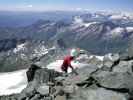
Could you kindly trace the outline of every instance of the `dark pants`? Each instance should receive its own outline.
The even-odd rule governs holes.
[[[63,72],[67,73],[68,68],[62,67],[61,68]]]

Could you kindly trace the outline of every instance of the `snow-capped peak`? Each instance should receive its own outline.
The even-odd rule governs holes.
[[[86,27],[89,27],[90,25],[98,23],[99,22],[87,22],[89,23],[84,22],[82,18],[79,17],[81,16],[76,16],[74,19],[74,24]]]
[[[118,27],[110,31],[107,35],[111,36],[112,37],[122,36],[122,34],[125,30],[125,29],[121,27]]]
[[[81,16],[75,16],[74,18],[74,22],[75,24],[79,24],[83,23],[83,20],[79,17]]]
[[[118,27],[113,30],[114,33],[119,33],[117,34],[124,32],[124,28],[120,27]]]
[[[127,19],[127,17],[122,15],[114,15],[110,16],[110,19],[115,20],[123,19]]]
[[[44,46],[39,46],[38,48],[34,49],[34,53],[33,56],[35,57],[39,57],[48,53],[48,49]]]
[[[16,53],[20,51],[20,50],[24,50],[25,48],[26,43],[22,43],[24,44],[20,44],[16,46],[18,47],[14,48],[13,52]]]

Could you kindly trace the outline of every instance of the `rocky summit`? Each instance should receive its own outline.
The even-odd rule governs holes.
[[[65,73],[55,71],[55,70],[50,69],[41,67],[36,64],[32,64],[26,73],[27,75],[28,80],[28,84],[26,88],[19,94],[15,94],[7,96],[2,96],[1,95],[0,100],[133,100],[133,61],[132,57],[128,55],[128,52],[127,55],[123,57],[121,54],[108,54],[103,57],[103,61],[101,61],[102,63],[100,67],[96,64],[100,61],[96,60],[95,59],[95,64],[94,61],[92,65],[92,63],[88,61],[88,65],[83,66],[85,67],[77,68],[76,71],[79,74],[72,73],[72,72],[66,75],[63,74]]]

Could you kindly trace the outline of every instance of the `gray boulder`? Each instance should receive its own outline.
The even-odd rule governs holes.
[[[110,55],[105,55],[103,61],[103,65],[104,69],[107,68],[105,69],[110,70],[112,66],[114,63],[112,60]]]
[[[132,73],[133,60],[129,61],[120,61],[118,65],[116,66],[114,66],[113,71],[114,72],[127,72]]]
[[[53,70],[50,70],[46,68],[42,68],[44,69],[39,69],[35,72],[34,79],[33,81],[37,81],[40,85],[42,83],[53,82],[55,78],[61,75],[62,74]]]
[[[121,54],[120,55],[120,61],[126,61],[130,59],[128,53],[126,52]]]
[[[72,95],[72,99],[67,99],[70,100],[127,100],[126,95],[124,94],[119,93],[112,91],[101,88],[95,89],[80,89],[79,87],[79,89],[75,95]]]
[[[96,67],[101,68],[103,65],[103,61],[102,61],[95,56],[94,56],[90,59],[89,59],[88,63],[94,66],[98,66]]]
[[[30,82],[27,86],[21,93],[18,98],[18,100],[23,100],[25,98],[30,97],[34,95],[36,91],[36,87],[38,87],[38,83],[35,81],[31,81],[33,82]]]
[[[103,60],[105,60],[103,61],[109,60],[113,62],[117,61],[117,59],[118,61],[120,57],[119,54],[114,54],[110,53],[105,55]]]
[[[120,59],[119,54],[110,54],[112,53],[105,55],[103,61],[103,69],[102,67],[103,70],[108,71],[109,70],[110,71],[112,67],[115,63],[116,62]]]
[[[67,96],[56,96],[55,100],[67,100],[66,97]]]
[[[50,89],[49,91],[50,87],[44,83],[45,84],[41,84],[36,91],[42,95],[48,95],[50,91]]]
[[[109,89],[119,89],[117,90],[122,89],[133,90],[133,77],[130,73],[124,72],[125,73],[121,72],[117,73],[119,72],[111,72],[103,71],[99,71],[99,72],[94,74],[93,76],[102,87]]]
[[[66,77],[67,78],[63,81],[64,85],[67,84],[76,84],[81,83],[85,81],[90,77],[93,72],[97,71],[98,68],[96,66],[88,65],[88,66],[78,69],[75,71],[79,74],[77,75],[73,74],[73,75]]]
[[[32,100],[38,100],[40,96],[41,95],[37,94],[35,96],[30,99]]]
[[[74,85],[67,85],[65,86],[64,86],[63,90],[65,93],[69,93],[70,94],[74,93],[75,87]]]

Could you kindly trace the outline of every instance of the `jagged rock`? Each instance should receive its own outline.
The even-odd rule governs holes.
[[[38,92],[42,95],[48,95],[50,91],[50,89],[49,91],[50,87],[44,83],[45,84],[42,84],[38,87],[37,92]]]
[[[71,99],[67,99],[70,100],[127,100],[127,96],[126,98],[125,94],[118,93],[113,91],[108,90],[101,88],[97,88],[99,89],[79,89],[75,95],[73,94]]]
[[[28,72],[27,77],[29,77],[30,81],[32,79],[28,85],[22,92],[19,97],[18,100],[22,100],[28,97],[34,97],[34,96],[36,93],[37,92],[41,94],[42,95],[50,94],[49,93],[49,85],[48,87],[45,83],[51,82],[55,80],[53,79],[61,75],[62,75],[62,74],[53,70],[50,70],[46,68],[41,68],[35,65],[33,65],[29,68]]]
[[[113,72],[127,72],[132,73],[133,61],[133,60],[129,61],[120,61],[118,65],[113,68]]]
[[[41,61],[36,61],[38,62],[34,63],[34,65],[39,66],[41,68],[45,68],[46,63]]]
[[[58,96],[54,99],[57,100],[67,100],[66,97],[67,96]]]
[[[88,55],[83,54],[79,54],[81,55],[74,60],[77,61],[80,63],[88,63],[88,59],[89,59]]]
[[[58,77],[56,77],[55,80],[56,82],[60,82],[66,79],[66,77],[60,76]]]
[[[60,95],[60,96],[64,95],[63,86],[61,85],[56,86],[54,87],[55,91],[54,94],[55,96]]]
[[[114,63],[112,60],[105,58],[104,57],[103,64],[103,68],[101,69],[106,70],[110,70],[112,66]]]
[[[55,100],[51,98],[53,97],[47,96],[49,97],[45,97],[41,100]]]
[[[18,100],[23,100],[25,98],[33,96],[35,94],[36,90],[35,88],[38,87],[38,83],[35,81],[31,82],[30,82],[27,87],[23,90],[18,98]]]
[[[133,85],[133,76],[132,72],[133,68],[132,69],[133,64],[133,60],[122,60],[121,62],[121,59],[118,54],[111,55],[110,53],[110,55],[106,55],[103,62],[102,69],[99,69],[98,65],[102,63],[100,62],[99,64],[99,60],[95,59],[90,62],[94,64],[89,64],[84,67],[76,69],[76,71],[78,75],[71,73],[67,76],[63,76],[63,74],[55,71],[54,70],[50,70],[46,68],[42,68],[37,65],[33,64],[32,64],[27,73],[27,75],[29,82],[28,86],[24,89],[18,97],[17,100],[128,100],[128,96],[125,95],[130,93],[132,97]],[[103,71],[104,67],[109,69],[106,70],[112,70],[110,71]],[[6,100],[11,100],[9,99],[8,99]]]
[[[120,60],[122,61],[126,61],[130,59],[128,53],[123,53],[121,54],[120,55]]]
[[[119,53],[118,55],[117,53],[115,54],[110,53],[105,55],[103,60],[112,60],[110,61],[114,62],[120,59]]]
[[[116,62],[117,61],[120,59],[120,56],[117,52],[116,54],[112,54],[112,61]]]
[[[93,78],[97,80],[98,84],[100,84],[100,86],[101,86],[108,89],[113,89],[111,90],[115,89],[119,91],[119,90],[123,89],[127,90],[128,93],[128,90],[133,90],[133,77],[130,73],[124,72],[125,73],[119,72],[120,73],[116,72],[110,72],[104,71],[100,71],[96,73],[93,75]]]
[[[38,94],[35,95],[35,96],[30,99],[31,100],[39,100],[40,95]]]
[[[113,65],[114,67],[115,62],[116,62],[120,59],[119,54],[108,54],[104,56],[103,63],[103,68],[102,69],[106,71],[109,70],[110,71],[112,67]]]
[[[112,65],[113,67],[113,62],[111,61],[104,61],[104,63],[101,69],[104,71],[111,71]]]
[[[31,64],[31,66],[27,72],[27,77],[29,81],[37,81],[39,83],[45,83],[51,81],[53,81],[54,78],[59,76],[62,74],[53,70],[50,70],[46,68],[37,67],[39,66],[33,64],[32,66]]]
[[[71,93],[69,94],[74,93],[75,87],[74,85],[66,85],[63,89],[65,93]]]
[[[12,94],[14,95],[5,96],[7,95],[1,96],[0,95],[0,100],[19,100],[17,99],[19,96],[19,94]]]
[[[92,73],[94,73],[98,68],[95,66],[88,65],[88,66],[78,69],[75,71],[79,74],[77,75],[72,75],[67,77],[63,82],[65,84],[76,84],[81,83],[88,79]]]
[[[53,70],[50,70],[46,68],[41,69],[37,70],[35,74],[34,79],[36,81],[40,84],[43,83],[52,82],[55,80],[53,79],[61,75],[62,75],[62,74]]]
[[[95,56],[94,56],[90,59],[89,59],[88,63],[92,65],[97,66],[99,68],[101,68],[103,65],[103,61],[102,61]]]

